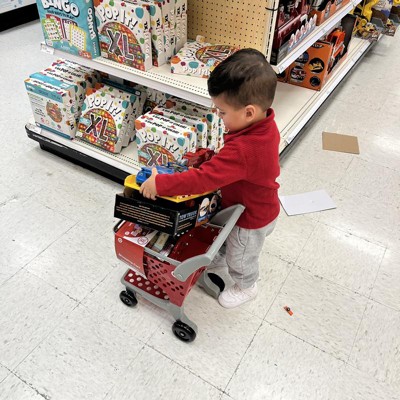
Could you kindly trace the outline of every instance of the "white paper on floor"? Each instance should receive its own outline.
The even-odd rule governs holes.
[[[319,191],[308,192],[294,195],[284,196],[279,196],[280,201],[288,216],[308,213],[326,210],[336,208],[335,204],[331,198],[325,190],[317,190]]]

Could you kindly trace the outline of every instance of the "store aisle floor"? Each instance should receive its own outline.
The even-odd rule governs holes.
[[[48,65],[53,58],[38,51],[42,36],[39,23],[33,23],[0,34],[1,72],[0,163],[0,400],[87,400],[159,399],[262,400],[389,400],[400,399],[400,135],[400,81],[397,74],[400,61],[400,36],[382,39],[317,115],[295,147],[282,161],[281,194],[291,194],[320,189],[326,189],[337,204],[337,209],[290,218],[282,211],[276,230],[264,245],[258,299],[236,310],[226,310],[196,287],[187,298],[186,312],[199,326],[198,338],[191,345],[180,342],[171,333],[172,318],[140,298],[138,308],[128,309],[119,301],[120,279],[126,267],[113,254],[113,198],[122,186],[42,150],[37,143],[27,138],[24,126],[31,113],[23,82],[28,75]],[[357,135],[360,143],[360,155],[323,151],[321,144],[321,131]],[[284,311],[284,305],[293,309],[293,317]]]

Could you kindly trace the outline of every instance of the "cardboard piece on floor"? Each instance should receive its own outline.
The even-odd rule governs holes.
[[[317,190],[319,191],[309,192],[294,195],[284,196],[279,196],[280,201],[284,209],[288,216],[303,214],[320,211],[336,208],[335,204],[331,198],[325,190]]]
[[[344,135],[335,133],[323,132],[322,135],[322,146],[324,150],[328,150],[347,153],[360,154],[358,140],[357,136]]]

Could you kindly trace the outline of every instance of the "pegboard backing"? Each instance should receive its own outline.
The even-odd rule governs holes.
[[[195,39],[197,35],[201,35],[205,37],[207,42],[215,44],[226,44],[238,46],[242,48],[249,47],[255,48],[261,51],[265,54],[266,50],[266,38],[268,29],[271,23],[271,12],[267,10],[268,6],[271,2],[266,0],[188,0],[188,39]]]

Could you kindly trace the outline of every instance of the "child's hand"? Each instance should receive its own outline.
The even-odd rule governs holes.
[[[156,184],[155,180],[158,173],[156,168],[152,168],[152,173],[150,177],[140,186],[140,193],[145,197],[154,200],[156,200],[157,194],[156,188]]]

